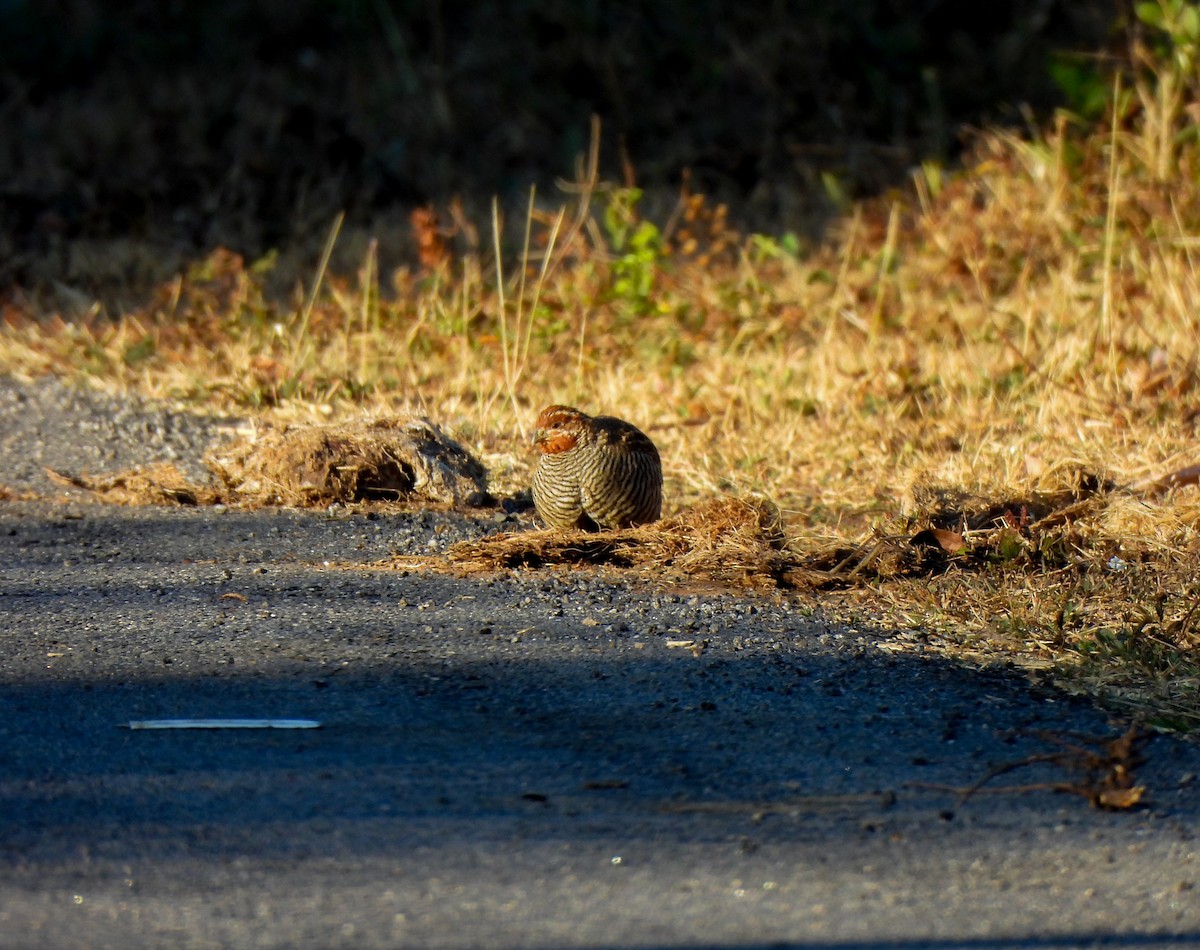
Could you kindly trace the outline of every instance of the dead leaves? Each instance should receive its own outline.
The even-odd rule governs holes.
[[[441,227],[438,215],[435,209],[429,205],[413,209],[410,214],[410,225],[414,241],[417,247],[420,264],[423,270],[428,273],[435,273],[444,270],[450,261],[450,253],[446,243],[446,234]]]
[[[840,586],[872,580],[935,575],[953,566],[966,570],[978,570],[999,564],[1027,562],[1032,567],[1044,569],[1053,558],[1062,556],[1060,532],[1086,516],[1103,508],[1114,486],[1095,475],[1077,474],[1071,486],[1060,491],[999,498],[976,495],[954,486],[917,485],[912,492],[918,510],[915,519],[926,524],[913,533],[880,534],[856,546],[811,559],[805,566],[825,578],[826,586]]]
[[[966,541],[961,533],[947,529],[937,528],[927,528],[917,533],[911,538],[909,543],[918,547],[929,547],[938,549],[947,554],[958,554],[966,548]]]

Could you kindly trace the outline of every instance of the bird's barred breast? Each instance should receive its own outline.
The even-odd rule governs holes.
[[[633,425],[613,417],[600,416],[594,418],[586,417],[571,448],[564,451],[549,451],[542,455],[533,478],[534,503],[539,515],[548,526],[561,528],[618,528],[651,522],[661,517],[662,475],[660,458],[652,441]]]
[[[563,528],[578,527],[583,514],[578,474],[575,470],[577,466],[572,458],[576,452],[542,455],[533,477],[532,490],[535,508],[542,520],[549,526]]]

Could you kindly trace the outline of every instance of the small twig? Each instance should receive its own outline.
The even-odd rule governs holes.
[[[853,569],[846,573],[846,577],[853,578],[866,569],[879,558],[884,551],[890,547],[896,547],[899,541],[905,540],[898,536],[889,536],[876,540],[865,556],[860,559]],[[866,547],[866,545],[860,545],[833,567],[826,572],[832,576],[841,574],[848,565],[854,562]]]
[[[965,804],[967,800],[979,792],[994,778],[1020,768],[1042,763],[1059,763],[1061,759],[1061,754],[1053,753],[1045,753],[1030,756],[1023,759],[1009,762],[993,767],[981,779],[964,789],[942,786],[943,790],[951,790],[960,795],[959,805]],[[1028,788],[1042,790],[1050,788],[1058,791],[1058,783],[1039,783]],[[998,792],[996,790],[989,790],[990,795]]]

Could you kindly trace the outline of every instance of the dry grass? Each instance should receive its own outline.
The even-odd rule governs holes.
[[[726,536],[696,537],[707,522],[693,516],[714,498],[767,496],[781,511],[786,550],[757,538],[745,576],[785,583],[830,614],[914,632],[910,639],[970,658],[1016,660],[1173,728],[1200,723],[1199,501],[1195,484],[1200,289],[1200,144],[1180,133],[1192,106],[1136,88],[1101,128],[1062,122],[1030,140],[999,131],[980,133],[961,174],[922,168],[909,189],[857,206],[825,243],[793,253],[774,240],[730,234],[722,210],[685,194],[672,221],[660,228],[638,219],[635,195],[585,180],[561,212],[532,203],[523,227],[414,216],[422,261],[381,276],[373,245],[363,241],[358,274],[314,273],[290,300],[271,300],[264,291],[267,262],[249,265],[225,251],[198,263],[133,313],[64,318],[12,294],[4,305],[0,366],[11,373],[85,375],[99,385],[254,412],[276,422],[404,411],[433,417],[480,455],[498,495],[527,486],[533,459],[526,442],[535,412],[552,401],[625,415],[652,435],[665,460],[669,520],[661,527],[596,539],[543,539],[535,558],[523,539],[458,552],[468,562],[547,564],[582,544],[619,558],[655,543],[652,560],[705,574],[704,558],[724,559]]]
[[[314,507],[377,501],[400,501],[460,507],[491,505],[485,468],[466,450],[427,419],[385,419],[329,425],[290,424],[275,426],[264,422],[247,437],[216,450],[204,460],[211,476],[209,484],[195,485],[170,462],[106,475],[73,474],[47,470],[51,479],[66,486],[82,489],[111,504],[134,505],[174,503],[188,505],[232,504],[248,508],[271,506]]]
[[[694,586],[712,583],[725,587],[772,589],[788,582],[786,575],[796,565],[784,549],[784,536],[777,508],[762,499],[719,498],[701,502],[654,524],[600,533],[545,531],[512,533],[454,545],[445,552],[445,559],[457,569],[469,572],[494,572],[506,569],[523,568],[598,566],[630,570],[662,582]]]

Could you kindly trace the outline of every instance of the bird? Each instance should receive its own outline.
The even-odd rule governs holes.
[[[602,415],[593,417],[573,407],[551,405],[540,411],[533,440],[540,456],[532,481],[533,504],[540,518],[551,528],[596,531],[651,523],[660,517],[662,502],[662,471],[659,453],[652,441],[634,425],[619,418]]]

